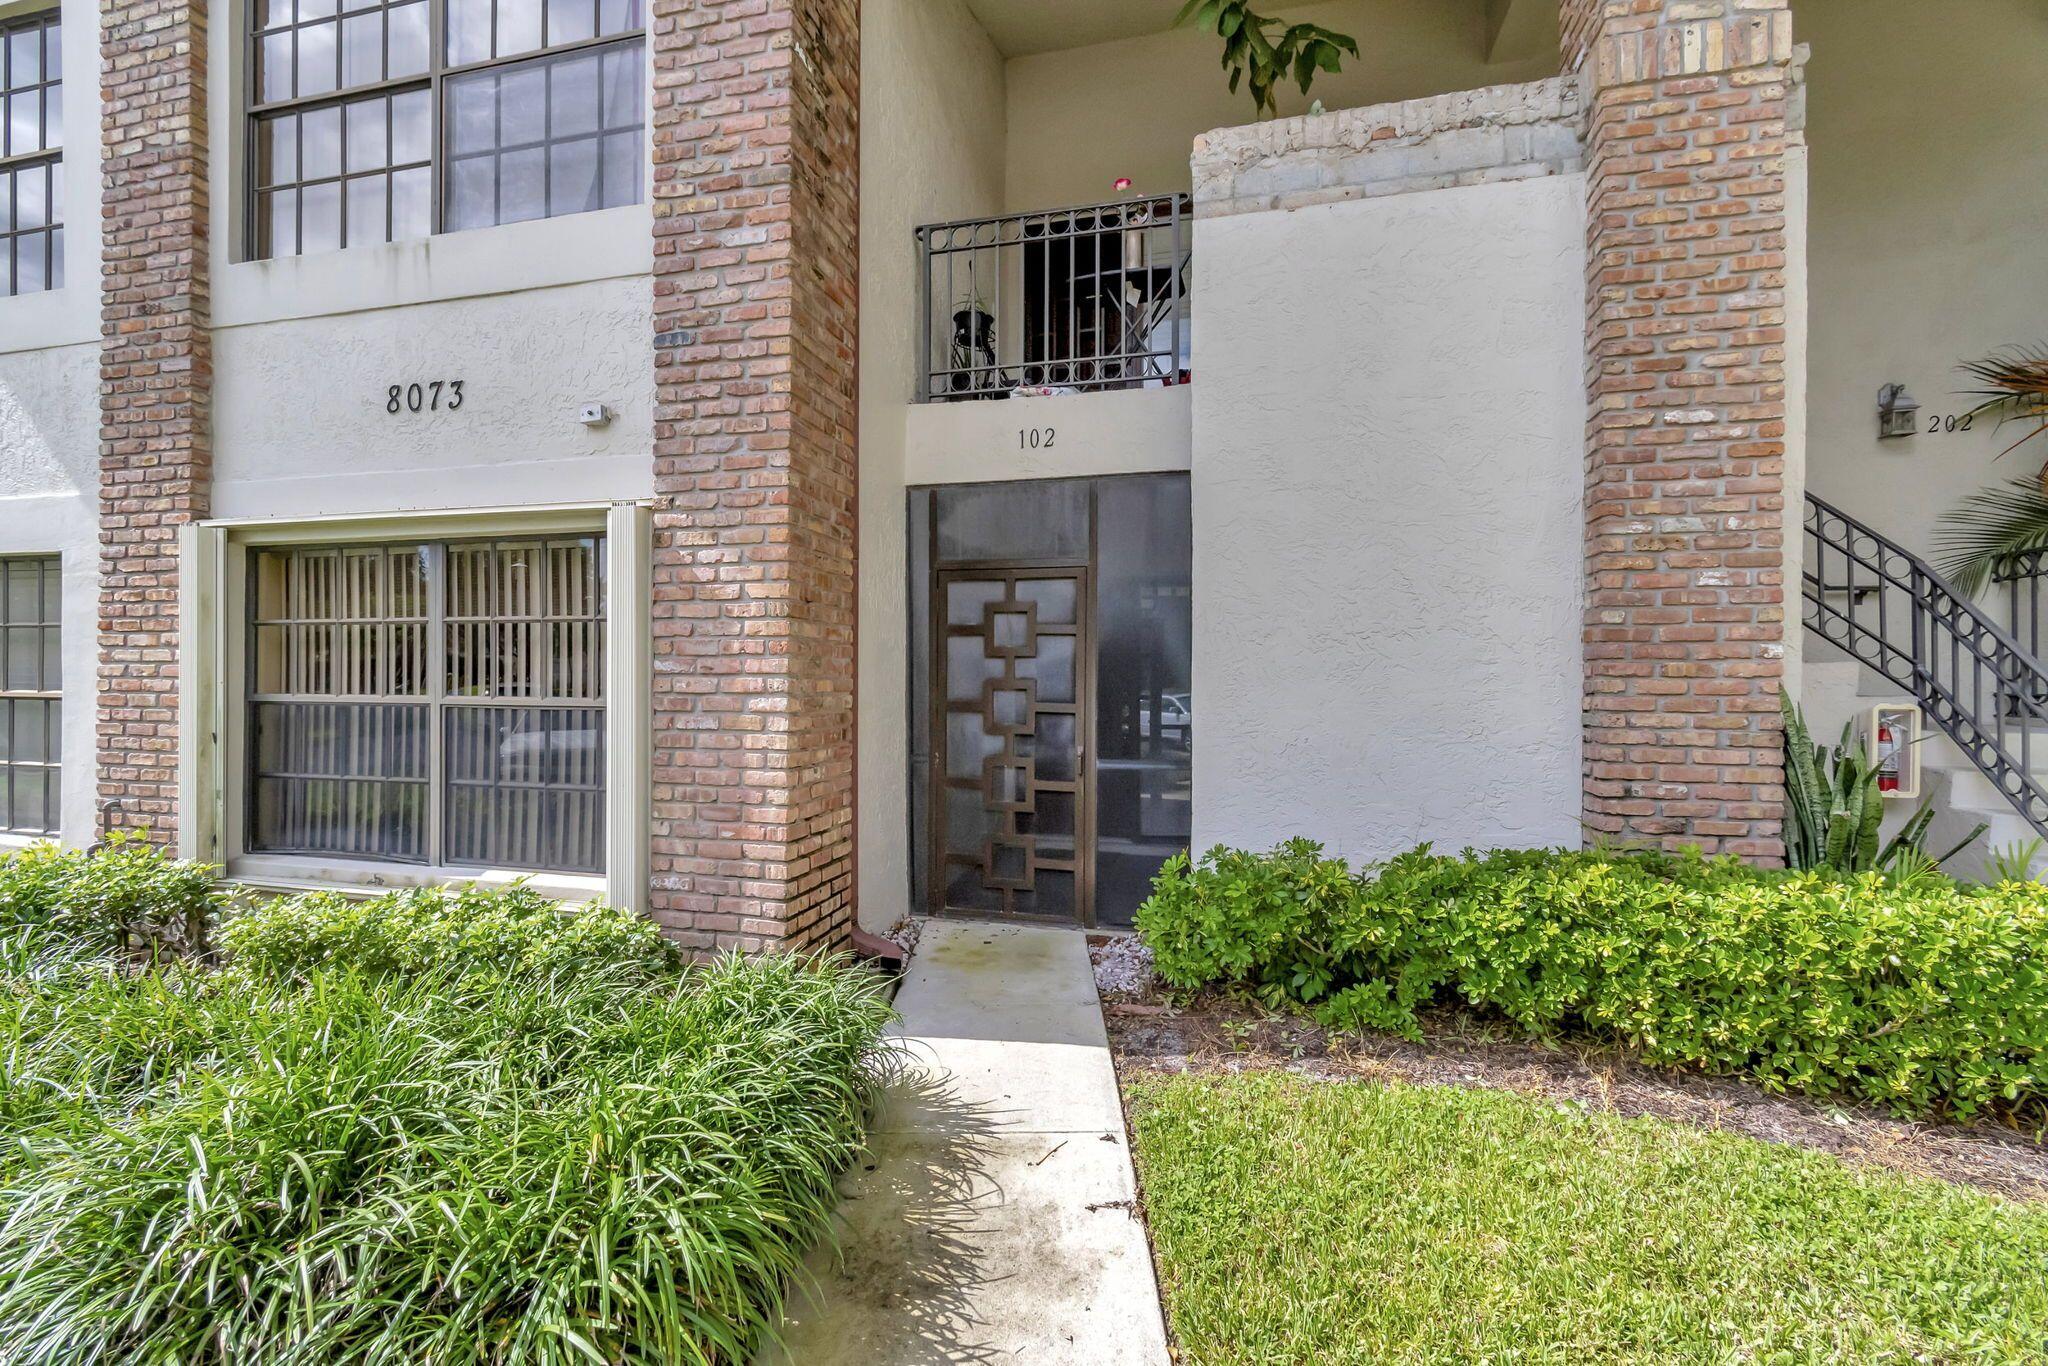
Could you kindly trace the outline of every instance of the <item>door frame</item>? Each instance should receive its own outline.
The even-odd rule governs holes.
[[[1085,558],[1037,558],[947,561],[942,567],[935,555],[928,570],[930,660],[927,673],[929,700],[927,716],[929,819],[926,911],[932,916],[1095,928],[1095,869],[1097,608],[1093,493],[1091,489],[1089,547]],[[952,628],[947,620],[946,585],[953,580],[997,577],[1028,578],[1071,578],[1076,582],[1075,723],[1077,754],[1075,789],[1074,914],[1064,915],[1007,909],[1015,898],[1009,889],[1003,889],[1004,910],[986,912],[946,907],[948,856],[946,832],[947,754],[947,641]]]

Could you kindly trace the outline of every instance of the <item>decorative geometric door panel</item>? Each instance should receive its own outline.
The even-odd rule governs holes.
[[[1014,915],[1091,924],[1092,832],[1085,752],[1089,735],[1093,671],[1088,627],[1089,581],[1086,569],[975,568],[940,571],[934,596],[934,758],[935,784],[932,893],[935,911]]]

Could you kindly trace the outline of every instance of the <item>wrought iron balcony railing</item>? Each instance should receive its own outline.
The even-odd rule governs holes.
[[[1000,399],[1022,392],[1070,392],[1164,386],[1188,381],[1191,196],[1175,194],[1096,205],[931,225],[917,229],[921,269],[922,344],[918,399],[927,402]]]

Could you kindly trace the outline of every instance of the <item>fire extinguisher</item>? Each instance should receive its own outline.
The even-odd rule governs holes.
[[[1892,729],[1888,722],[1880,722],[1877,734],[1877,751],[1878,787],[1881,792],[1892,793],[1900,790],[1900,755]]]

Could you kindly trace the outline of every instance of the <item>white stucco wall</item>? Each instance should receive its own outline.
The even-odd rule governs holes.
[[[58,553],[64,566],[62,824],[65,839],[84,843],[94,831],[92,767],[97,655],[97,504],[100,204],[98,11],[84,0],[64,0],[64,156],[65,288],[0,300],[0,555]],[[39,0],[0,4],[0,19],[43,7]]]
[[[863,7],[860,448],[857,819],[860,921],[869,928],[885,928],[909,910],[907,654],[905,487],[906,420],[915,390],[917,331],[915,228],[922,224],[998,212],[1003,208],[1003,59],[960,0],[867,0]]]
[[[1810,185],[1810,329],[1808,477],[1812,490],[1924,553],[1940,512],[1983,485],[2032,474],[2048,456],[2040,442],[2001,461],[1994,458],[2020,433],[1981,422],[1970,433],[1885,441],[1877,439],[1876,392],[1886,381],[1903,381],[1929,414],[1954,413],[1967,406],[1955,366],[2006,345],[2048,343],[2048,173],[2048,4],[2041,0],[1974,0],[1939,5],[1915,0],[1796,0],[1797,36],[1812,47],[1808,78]]]
[[[652,493],[651,291],[645,278],[619,278],[576,285],[218,329],[215,338],[216,379],[214,516],[226,518],[393,512],[640,498]],[[388,387],[437,379],[464,381],[462,406],[441,412],[387,413]],[[587,428],[576,419],[580,405],[607,404],[616,415],[608,427]]]
[[[68,842],[83,843],[93,834],[93,768],[97,654],[96,636],[98,559],[97,500],[98,345],[86,344],[43,350],[0,353],[0,556],[59,554],[63,573],[62,684],[64,697],[62,747],[62,830]]]
[[[1218,62],[1219,40],[1190,28],[1016,58],[1008,63],[1006,84],[1008,140],[1007,207],[1018,211],[1109,200],[1117,177],[1131,176],[1140,192],[1153,193],[1189,188],[1189,144],[1208,129],[1245,123],[1254,113],[1248,93],[1232,94]],[[1499,61],[1489,61],[1483,6],[1471,0],[1328,0],[1270,11],[1289,21],[1311,21],[1357,37],[1362,52],[1340,74],[1319,76],[1312,93],[1330,110],[1416,98],[1432,94],[1536,79],[1556,73],[1558,62],[1553,26]],[[1290,83],[1278,96],[1283,116],[1303,113],[1310,103]]]
[[[1583,176],[1566,174],[1211,219],[1197,226],[1194,418],[1195,843],[1257,847],[1307,835],[1352,858],[1381,857],[1428,838],[1442,846],[1575,844],[1579,837],[1583,238]]]
[[[910,405],[906,417],[904,472],[908,486],[1187,470],[1192,450],[1191,385],[977,402]]]

